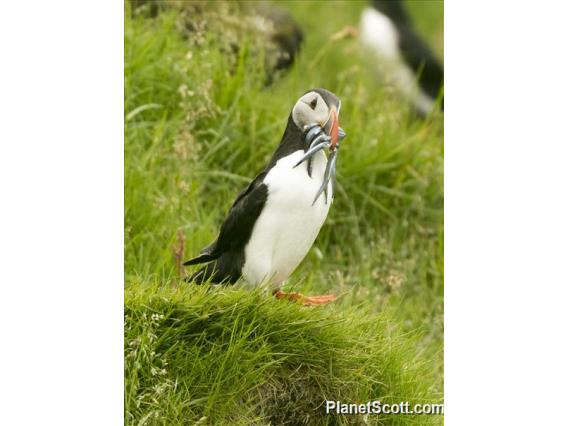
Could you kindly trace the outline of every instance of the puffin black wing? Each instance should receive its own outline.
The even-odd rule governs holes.
[[[216,261],[214,265],[207,265],[188,279],[191,281],[202,282],[210,279],[213,282],[234,282],[241,276],[241,269],[244,263],[244,248],[250,239],[254,225],[264,206],[268,195],[268,187],[262,182],[267,172],[262,172],[238,195],[222,225],[217,239],[201,251],[199,255],[185,262],[186,266]]]
[[[215,241],[209,245],[202,250],[199,255],[183,263],[183,265],[188,266],[197,264],[206,263],[215,260],[218,256],[217,257],[213,254],[217,241]]]

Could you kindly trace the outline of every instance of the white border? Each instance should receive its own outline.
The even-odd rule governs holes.
[[[122,2],[39,1],[3,2],[0,18],[1,61],[0,72],[0,206],[0,281],[2,288],[0,299],[1,348],[0,353],[0,424],[121,425],[123,414],[122,304],[123,298],[123,6]]]
[[[0,25],[2,64],[0,68],[0,246],[1,402],[0,423],[5,424],[120,425],[123,415],[122,375],[123,151],[123,5],[119,2],[11,2],[3,4]],[[446,424],[557,424],[562,419],[568,379],[566,363],[567,289],[567,117],[566,6],[561,2],[504,2],[478,3],[448,2],[445,9],[446,231]]]
[[[566,4],[562,2],[446,2],[445,14],[445,295],[445,421],[450,425],[558,424],[565,419],[567,371],[568,228],[568,153],[567,120],[568,78]]]

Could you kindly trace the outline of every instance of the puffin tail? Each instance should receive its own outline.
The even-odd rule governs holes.
[[[219,254],[215,252],[216,241],[215,241],[201,251],[199,255],[183,263],[184,266],[188,266],[206,263],[209,263],[199,270],[186,278],[186,282],[192,282],[198,284],[202,284],[214,277],[216,263],[211,263],[219,258]]]
[[[193,265],[210,262],[216,259],[217,259],[218,256],[208,253],[203,253],[183,263],[184,266],[188,266]]]
[[[216,252],[216,248],[217,240],[210,244],[201,251],[199,255],[183,263],[184,266],[188,266],[193,265],[210,262],[217,259],[220,254]]]

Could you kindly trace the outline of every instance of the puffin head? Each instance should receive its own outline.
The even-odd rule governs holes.
[[[295,104],[292,111],[292,118],[296,126],[303,132],[305,127],[317,123],[331,138],[332,142],[332,146],[336,147],[339,137],[339,121],[338,117],[341,106],[341,102],[336,95],[323,88],[316,88],[305,93]]]

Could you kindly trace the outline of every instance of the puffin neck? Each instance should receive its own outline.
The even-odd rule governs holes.
[[[278,160],[289,155],[298,150],[307,150],[307,145],[304,139],[303,133],[294,122],[291,114],[290,113],[288,120],[287,126],[285,130],[280,143],[272,157],[267,168],[271,168]]]

